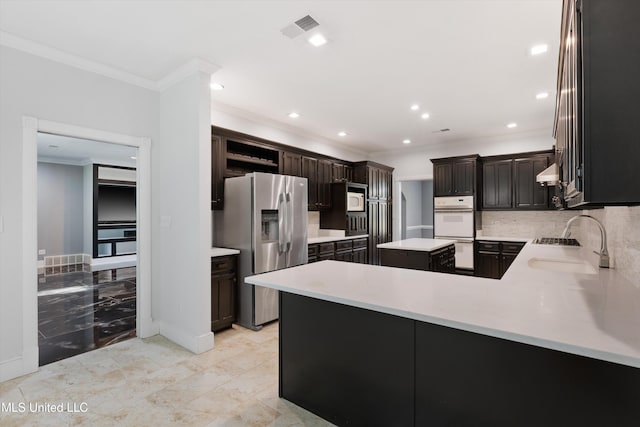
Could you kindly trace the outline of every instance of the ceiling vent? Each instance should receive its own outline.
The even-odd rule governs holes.
[[[282,29],[281,28],[281,33],[286,36],[292,39],[319,26],[319,23],[309,15],[307,15],[298,20]]]

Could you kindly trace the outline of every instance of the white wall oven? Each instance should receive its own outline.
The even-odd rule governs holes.
[[[473,248],[475,232],[474,217],[474,196],[465,196],[461,197],[434,197],[434,238],[455,240],[455,259],[456,269],[474,270],[473,255]]]

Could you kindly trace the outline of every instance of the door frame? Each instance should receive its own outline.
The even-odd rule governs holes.
[[[151,313],[151,151],[151,139],[147,137],[137,137],[30,117],[23,115],[22,198],[23,228],[22,233],[23,246],[22,261],[23,291],[23,354],[26,372],[37,371],[39,362],[38,333],[37,273],[37,134],[41,132],[108,143],[131,146],[138,148],[137,161],[137,238],[136,335],[142,338],[157,334],[159,330],[153,321]]]
[[[402,182],[411,181],[434,181],[433,174],[426,175],[421,175],[401,176],[393,178],[393,194],[402,195]],[[393,209],[392,234],[394,236],[401,236],[397,239],[402,240],[402,220],[401,216],[402,212],[402,204],[400,198],[400,203],[394,203]]]

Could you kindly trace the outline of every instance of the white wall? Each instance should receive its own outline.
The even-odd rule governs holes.
[[[213,336],[210,330],[210,277],[211,219],[210,207],[211,193],[211,145],[209,75],[199,72],[184,79],[163,92],[160,101],[160,136],[152,150],[152,181],[154,185],[152,194],[154,250],[152,255],[153,285],[157,291],[153,303],[154,320],[159,321],[160,333],[196,353],[206,351],[213,347]]]
[[[369,159],[365,152],[354,149],[350,149],[334,142],[320,137],[313,136],[297,131],[293,128],[285,128],[280,124],[261,118],[251,117],[246,113],[213,103],[211,113],[211,123],[216,126],[240,132],[272,141],[296,147],[317,153],[349,161],[359,161]]]
[[[22,358],[26,347],[37,345],[36,331],[24,335],[22,290],[24,285],[22,274],[22,200],[23,196],[22,175],[22,119],[24,115],[80,126],[135,136],[156,137],[158,93],[126,84],[2,46],[0,53],[0,215],[4,221],[4,231],[0,232],[0,381],[24,372]],[[38,253],[33,253],[34,261]]]
[[[83,253],[84,240],[84,226],[83,209],[84,205],[83,182],[83,166],[38,162],[38,249],[46,250],[46,256]],[[38,257],[43,260],[43,255]]]

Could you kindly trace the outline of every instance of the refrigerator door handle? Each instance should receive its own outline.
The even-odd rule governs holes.
[[[287,214],[284,194],[280,192],[278,199],[278,250],[280,254],[285,253],[286,237],[286,216]]]
[[[286,208],[287,214],[287,220],[286,231],[287,235],[286,246],[286,252],[290,252],[292,244],[293,238],[293,210],[291,192],[287,192],[285,197],[287,209]]]

